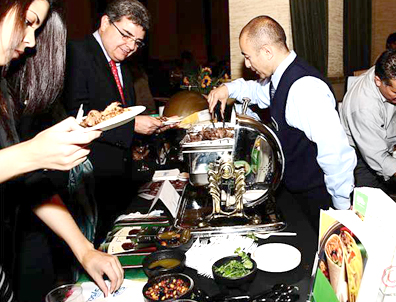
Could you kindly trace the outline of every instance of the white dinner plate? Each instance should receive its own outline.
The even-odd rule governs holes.
[[[131,106],[133,107],[128,107],[130,110],[116,116],[98,124],[92,127],[87,127],[83,130],[85,131],[98,130],[98,129],[104,131],[112,129],[127,123],[131,121],[137,115],[143,112],[146,108],[145,106]]]
[[[268,272],[286,272],[291,270],[295,268],[300,264],[301,260],[301,254],[299,250],[291,245],[280,243],[268,243],[260,246],[253,252],[252,258],[256,261],[258,269]]]

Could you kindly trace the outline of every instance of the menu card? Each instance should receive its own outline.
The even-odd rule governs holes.
[[[168,180],[165,180],[159,190],[159,192],[153,201],[148,212],[150,212],[154,207],[158,200],[159,198],[167,208],[173,217],[175,218],[177,214],[177,208],[180,197],[178,193],[172,185]]]
[[[396,265],[395,261],[396,243],[396,203],[380,189],[370,188],[355,188],[353,210],[335,210],[321,211],[318,249],[313,270],[313,278],[310,301],[323,302],[353,302],[374,301],[381,302],[396,301]]]

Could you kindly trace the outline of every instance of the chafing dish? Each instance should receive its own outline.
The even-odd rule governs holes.
[[[186,219],[190,219],[190,223],[195,219],[197,225],[190,225],[192,231],[197,230],[201,231],[206,230],[220,232],[219,227],[234,225],[233,231],[261,228],[264,220],[266,225],[271,231],[285,227],[284,223],[278,219],[264,219],[254,212],[253,208],[267,201],[268,205],[274,203],[273,194],[282,179],[284,168],[284,157],[280,143],[275,134],[270,127],[242,113],[237,115],[233,122],[225,123],[225,128],[233,133],[224,138],[212,140],[190,141],[196,134],[213,125],[197,126],[189,130],[181,142],[181,148],[185,161],[189,163],[190,185],[186,189],[200,193],[197,195],[193,192],[184,192],[175,223],[181,225],[185,224]],[[215,123],[215,128],[223,129],[223,123]],[[196,217],[191,219],[191,215]]]

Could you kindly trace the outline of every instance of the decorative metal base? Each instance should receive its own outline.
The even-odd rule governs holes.
[[[212,199],[206,186],[199,187],[195,187],[191,185],[187,185],[183,193],[177,216],[174,222],[174,226],[181,227],[187,227],[191,229],[193,236],[199,236],[203,237],[227,234],[240,234],[242,235],[257,231],[264,232],[275,232],[280,231],[286,228],[286,224],[281,214],[277,208],[275,199],[271,196],[265,202],[254,208],[249,208],[245,209],[246,215],[251,218],[245,223],[241,223],[240,219],[233,217],[214,219],[212,224],[205,218],[212,214]]]

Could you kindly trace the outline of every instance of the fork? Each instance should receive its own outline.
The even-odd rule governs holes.
[[[81,104],[78,111],[76,118],[77,123],[80,124],[82,122],[83,116],[84,115],[83,104]]]

